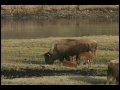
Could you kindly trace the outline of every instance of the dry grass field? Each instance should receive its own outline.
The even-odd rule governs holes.
[[[119,36],[86,36],[82,37],[55,37],[57,38],[51,37],[47,38],[35,39],[13,39],[1,40],[1,84],[4,85],[20,85],[18,84],[27,85],[52,85],[56,84],[61,85],[97,85],[95,84],[101,85],[106,83],[107,65],[108,62],[113,59],[117,59],[119,56]],[[98,44],[97,53],[97,64],[93,65],[89,68],[88,69],[87,65],[81,65],[75,68],[69,67],[67,67],[60,65],[58,60],[52,65],[46,65],[44,59],[43,54],[49,50],[53,42],[60,39],[64,39],[67,38],[72,38],[76,39],[83,38],[87,38],[96,40]]]

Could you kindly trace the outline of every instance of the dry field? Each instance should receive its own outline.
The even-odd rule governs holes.
[[[77,39],[82,38],[87,38],[96,40],[98,44],[97,55],[97,64],[93,65],[89,68],[87,68],[87,65],[81,65],[76,68],[72,68],[63,66],[60,65],[58,60],[57,59],[54,65],[47,65],[45,64],[43,54],[46,52],[50,49],[51,45],[55,40],[64,39],[64,37],[53,38],[53,37],[37,39],[15,39],[1,40],[1,84],[4,85],[20,85],[18,84],[27,85],[52,85],[56,84],[61,85],[97,85],[95,84],[101,85],[106,83],[107,65],[108,62],[113,59],[117,59],[119,56],[119,36],[86,36],[82,37],[73,37],[73,38]],[[67,37],[67,38],[71,38],[72,37]]]

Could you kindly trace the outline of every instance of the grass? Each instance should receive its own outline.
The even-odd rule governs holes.
[[[20,62],[19,61],[23,62],[26,61],[43,61],[43,54],[49,50],[51,46],[52,43],[56,40],[61,39],[65,39],[63,38],[54,38],[50,37],[52,38],[35,39],[26,39],[20,40],[22,39],[12,40],[13,39],[9,40],[2,40],[1,47],[2,45],[2,59],[3,57],[2,62],[3,62],[7,60],[11,62],[10,60],[16,61]],[[99,54],[97,58],[99,59],[96,61],[102,60],[99,58],[102,58],[107,59],[103,61],[109,60],[108,61],[111,59],[116,59],[114,58],[118,57],[119,43],[118,45],[119,40],[118,36],[101,36],[95,37],[97,36],[85,37],[86,36],[80,38],[88,38],[96,40],[98,44],[98,49],[97,54]],[[81,37],[76,38],[78,39]],[[77,37],[72,37],[75,38]]]
[[[2,80],[2,84],[44,84],[48,81],[42,82],[31,82],[31,81],[36,79],[40,80],[41,78],[46,76],[46,78],[50,77],[53,78],[56,76],[67,77],[67,80],[69,77],[73,77],[76,75],[84,75],[83,81],[80,77],[78,80],[78,81],[75,80],[74,82],[66,83],[65,82],[57,83],[55,84],[75,84],[76,84],[77,81],[80,84],[87,84],[85,85],[94,84],[102,84],[105,82],[105,78],[104,81],[102,78],[99,82],[99,79],[94,79],[93,81],[90,77],[90,82],[86,81],[85,77],[87,78],[89,76],[100,76],[100,79],[102,76],[106,77],[107,71],[107,64],[110,60],[115,59],[117,59],[119,56],[119,36],[85,36],[83,37],[59,37],[53,38],[53,37],[37,39],[15,39],[1,40],[1,64],[1,70]],[[53,42],[60,39],[64,39],[65,38],[72,38],[76,39],[83,38],[87,38],[96,40],[98,44],[97,53],[97,63],[96,65],[92,65],[92,67],[88,69],[87,66],[88,65],[83,65],[79,66],[76,68],[71,68],[63,66],[60,66],[58,61],[56,60],[55,64],[53,65],[46,65],[44,59],[43,54],[49,50]],[[54,84],[56,83],[55,82],[51,83],[49,82],[45,84]],[[30,81],[25,81],[31,78]],[[24,77],[25,79],[26,80],[22,81]],[[61,80],[60,77],[59,80]],[[20,79],[20,83],[19,81]]]
[[[73,15],[72,17],[74,17],[74,16],[79,14],[80,15],[93,15],[94,17],[97,16],[111,16],[119,12],[119,8],[114,5],[3,5],[1,6],[2,8],[2,15],[18,16],[23,17],[21,16],[27,15],[28,18],[30,14],[31,15],[35,15],[41,17],[38,15],[43,14],[48,14],[45,17],[47,16],[48,19],[49,15],[50,14],[55,14],[60,17],[64,17],[67,18],[72,16],[69,15]],[[43,15],[42,16],[43,18]]]
[[[2,68],[1,71],[3,76],[7,78],[25,77],[38,76],[54,76],[59,75],[57,76],[64,75],[79,75],[90,76],[88,75],[97,76],[106,76],[107,66],[103,65],[91,65],[93,66],[88,69],[87,66],[83,66],[83,65],[76,67],[78,68],[73,68],[57,65],[49,65],[41,64],[37,65],[33,64],[22,64],[18,63],[20,64],[16,63],[10,64],[6,63],[8,64],[2,64]]]
[[[63,75],[65,76],[50,76],[34,77],[21,78],[7,79],[2,79],[1,82],[2,80],[2,85],[5,85],[3,84],[8,85],[94,85],[92,84],[97,85],[105,85],[106,79],[106,77],[102,76],[104,77],[94,76],[96,77],[91,76],[85,77],[87,76],[74,75],[76,76],[67,75]]]

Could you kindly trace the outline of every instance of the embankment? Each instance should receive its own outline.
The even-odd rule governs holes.
[[[117,5],[2,5],[1,8],[1,14],[2,18],[28,18],[45,19],[56,19],[63,18],[67,19],[82,18],[118,18],[119,16],[119,6]]]

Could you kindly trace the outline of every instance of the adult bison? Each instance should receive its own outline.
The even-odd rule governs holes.
[[[70,60],[71,55],[72,56],[76,56],[76,59],[80,59],[79,58],[80,53],[84,52],[88,52],[90,51],[95,55],[96,50],[97,46],[97,44],[95,40],[85,39],[78,39],[80,40],[74,39],[62,39],[64,40],[59,40],[53,44],[51,48],[48,52],[44,54],[46,64],[53,64],[56,59],[59,59],[61,63],[62,62],[65,60],[63,59]]]
[[[111,60],[108,64],[107,78],[107,84],[119,84],[119,60]]]

